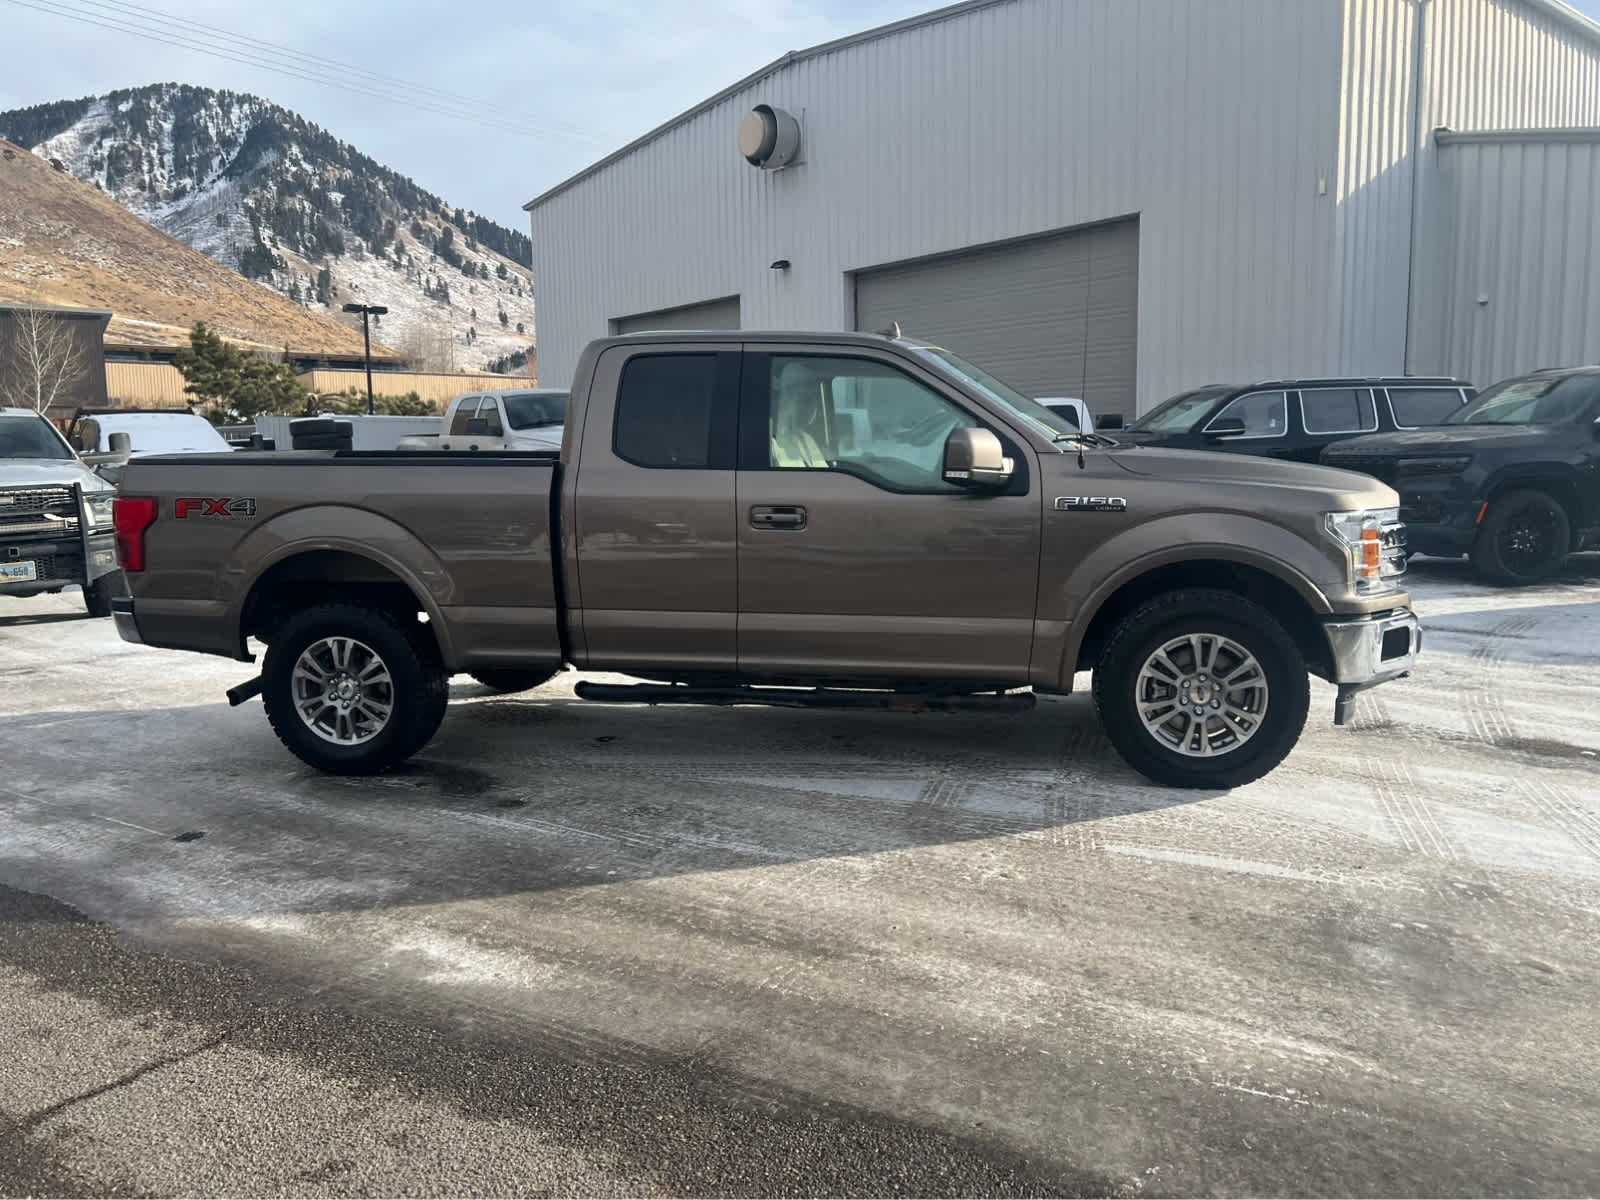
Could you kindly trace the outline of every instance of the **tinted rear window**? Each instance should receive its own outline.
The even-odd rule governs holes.
[[[1323,388],[1302,391],[1301,400],[1305,431],[1312,434],[1369,432],[1377,429],[1376,413],[1371,391],[1366,389],[1344,388]]]
[[[1396,425],[1404,427],[1420,427],[1440,424],[1453,412],[1461,406],[1461,392],[1455,389],[1389,388],[1388,394]]]
[[[716,354],[676,354],[672,355],[642,355],[630,359],[624,367],[619,388],[615,421],[614,448],[619,457],[636,465],[655,468],[703,468],[709,466],[712,421],[717,377]]]

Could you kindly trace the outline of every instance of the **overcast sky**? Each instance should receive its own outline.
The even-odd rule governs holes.
[[[526,227],[520,204],[586,165],[784,53],[937,7],[939,0],[477,0],[471,3],[399,0],[188,0],[180,9],[175,0],[0,0],[0,43],[5,50],[0,80],[0,110],[168,80],[255,93],[291,109],[446,199],[519,229]],[[147,40],[88,22],[127,19],[133,3],[144,10],[140,26],[174,41],[194,37],[190,21],[469,98],[482,118],[521,127],[518,133],[428,112],[351,90],[351,74],[332,66],[298,70],[315,78],[298,78],[179,45]],[[1600,0],[1578,0],[1575,7],[1600,20]],[[257,45],[255,54],[292,62]],[[369,81],[373,90],[393,90],[394,84]],[[405,94],[432,100],[431,94],[410,89]]]

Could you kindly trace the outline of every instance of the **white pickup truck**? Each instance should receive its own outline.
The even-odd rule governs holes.
[[[440,422],[440,434],[410,436],[398,442],[398,450],[481,451],[560,451],[570,392],[558,389],[516,389],[461,395],[452,400]]]

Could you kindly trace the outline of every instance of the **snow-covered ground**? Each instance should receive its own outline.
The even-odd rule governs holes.
[[[953,1130],[1037,1162],[1073,1161],[1133,1193],[1590,1193],[1600,1188],[1594,992],[1600,963],[1600,556],[1585,556],[1550,586],[1502,591],[1472,582],[1464,564],[1416,559],[1411,582],[1427,636],[1418,672],[1363,696],[1353,726],[1331,726],[1333,688],[1314,683],[1312,717],[1294,754],[1265,780],[1227,793],[1154,788],[1116,759],[1083,693],[1019,714],[908,715],[602,706],[575,700],[571,673],[525,696],[497,697],[461,677],[442,732],[409,769],[373,779],[339,779],[310,773],[276,743],[256,703],[229,709],[221,692],[251,674],[248,665],[121,644],[107,621],[77,620],[73,596],[0,603],[0,881],[43,891],[167,946],[283,970],[309,990],[348,988],[381,1010],[515,1038],[557,1038],[584,1057],[675,1056],[742,1106],[781,1096]]]

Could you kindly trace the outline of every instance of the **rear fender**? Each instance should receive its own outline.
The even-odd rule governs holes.
[[[256,527],[236,545],[219,576],[228,617],[237,634],[242,654],[244,605],[256,583],[275,566],[296,556],[316,551],[338,551],[364,558],[386,569],[408,587],[427,616],[447,668],[457,663],[450,632],[441,612],[451,601],[455,581],[432,550],[397,522],[373,512],[341,506],[317,505],[282,513]]]

